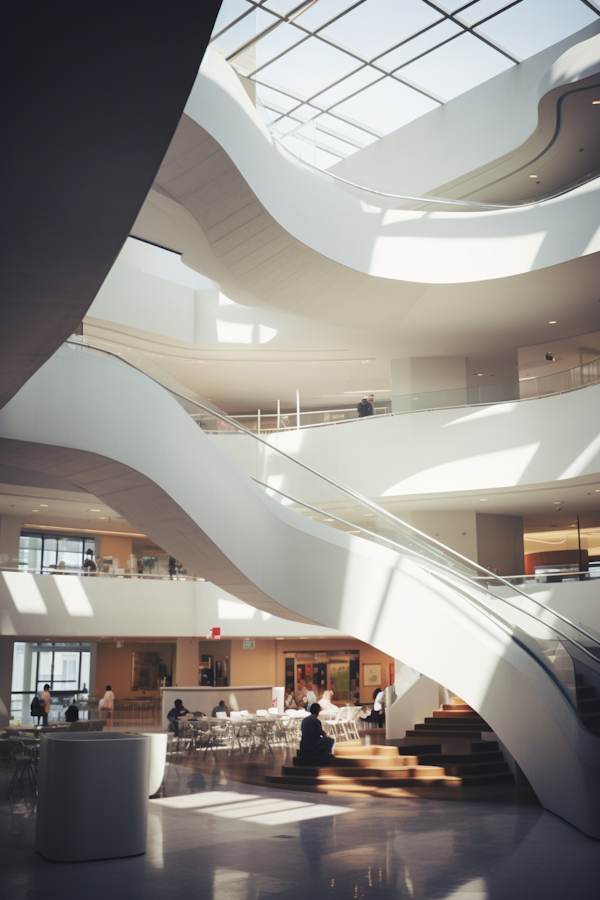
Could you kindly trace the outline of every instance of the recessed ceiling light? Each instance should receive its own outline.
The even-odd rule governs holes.
[[[40,504],[40,507],[48,507],[48,504]]]
[[[476,377],[483,377],[483,373],[474,373],[478,376]]]
[[[335,520],[332,518],[324,518],[324,521],[327,522],[332,522]]]
[[[596,101],[592,101],[592,105],[600,105],[600,100],[594,100]]]
[[[102,516],[98,517],[101,519],[105,519],[104,520],[108,517]]]
[[[533,179],[535,179],[539,176],[535,175],[530,175],[529,177]]]
[[[551,320],[550,319],[549,324],[557,324],[557,321],[555,320]]]
[[[371,513],[367,513],[363,515],[365,515],[365,517],[371,517],[375,514]]]
[[[36,513],[40,511],[36,509],[35,509],[31,511],[34,513]]]
[[[595,492],[600,492],[600,489],[595,489]]]
[[[91,509],[92,512],[101,512],[101,510],[99,509]]]
[[[554,505],[563,505],[564,503],[564,501],[554,501]]]
[[[487,502],[488,498],[480,498],[480,502]]]

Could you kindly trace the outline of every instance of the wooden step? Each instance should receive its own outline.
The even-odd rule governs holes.
[[[501,751],[494,751],[489,753],[466,754],[456,753],[458,754],[449,753],[419,754],[418,758],[419,764],[432,765],[466,765],[471,764],[482,765],[505,761]]]
[[[271,784],[288,785],[305,785],[309,787],[319,786],[341,790],[350,790],[357,788],[368,788],[377,790],[382,788],[428,786],[441,784],[461,786],[461,778],[445,775],[442,770],[441,774],[388,778],[384,780],[376,778],[345,779],[338,776],[324,775],[309,777],[301,777],[297,775],[265,775],[265,782]]]
[[[421,738],[427,734],[435,738],[442,738],[445,740],[457,740],[476,739],[480,734],[481,730],[473,731],[453,731],[442,729],[437,729],[430,726],[416,726],[415,730],[405,732],[407,737],[417,737]]]
[[[445,773],[449,775],[454,775],[463,778],[466,776],[484,775],[501,773],[505,773],[510,771],[507,763],[504,760],[500,761],[479,763],[479,762],[459,764],[447,764],[443,766]]]
[[[336,755],[332,757],[320,758],[294,757],[292,761],[293,766],[297,768],[324,767],[333,768],[381,768],[382,766],[394,768],[405,766],[418,766],[418,755],[396,756],[372,756],[365,758],[344,757]]]
[[[581,699],[578,695],[577,703],[579,712],[581,713],[600,712],[600,697],[593,697]]]
[[[335,753],[336,757],[356,758],[381,757],[394,757],[399,755],[399,748],[395,746],[379,745],[356,746],[350,747],[342,746],[338,743],[335,749]]]
[[[442,709],[445,710],[462,710],[466,712],[473,711],[469,705],[465,704],[443,704]]]
[[[579,685],[579,683],[576,687],[577,700],[591,699],[596,697],[596,695],[593,686],[589,685]]]
[[[433,711],[433,718],[442,718],[446,719],[463,718],[481,718],[478,713],[472,710],[454,707],[449,709],[445,708],[441,710],[437,710]]]
[[[383,780],[420,777],[424,775],[431,776],[435,775],[442,776],[448,774],[443,766],[423,765],[417,764],[404,766],[394,768],[364,769],[356,767],[341,767],[337,768],[325,767],[304,767],[300,768],[287,766],[282,766],[282,774],[286,776],[303,777],[344,778],[356,780],[360,782],[364,779],[371,781],[376,778]]]
[[[459,728],[463,728],[473,730],[480,727],[483,731],[483,725],[487,730],[488,726],[484,719],[478,716],[472,718],[462,717],[450,717],[446,718],[426,717],[423,724],[427,725],[429,724],[439,728],[448,728],[452,730]]]

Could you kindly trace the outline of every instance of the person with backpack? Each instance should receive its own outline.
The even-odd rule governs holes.
[[[37,719],[37,723],[36,723],[39,727],[40,721],[44,715],[45,711],[45,707],[42,700],[36,695],[31,702],[30,711],[32,718]]]

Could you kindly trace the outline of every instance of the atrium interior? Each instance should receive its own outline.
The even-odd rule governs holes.
[[[198,889],[214,900],[257,900],[271,896],[421,900],[595,897],[600,848],[600,125],[600,1],[584,0],[207,0],[177,5],[169,18],[138,2],[95,12],[22,3],[7,14],[6,190],[3,217],[0,373],[0,887],[7,900],[66,897],[86,884],[95,897],[149,898]],[[314,717],[336,746],[330,759],[302,744]]]

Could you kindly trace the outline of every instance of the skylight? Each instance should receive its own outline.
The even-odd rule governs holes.
[[[228,60],[237,72],[255,83],[257,110],[274,135],[296,156],[324,169],[440,105],[587,26],[600,17],[600,0],[447,0],[444,4],[435,0],[231,0],[224,0],[211,39],[212,46]]]

